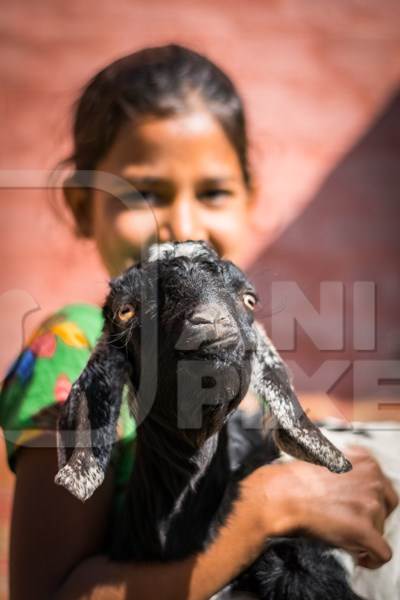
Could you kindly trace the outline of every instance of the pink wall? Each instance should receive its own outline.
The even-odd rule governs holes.
[[[328,392],[354,401],[353,410],[356,419],[360,399],[370,396],[377,399],[391,395],[397,398],[397,415],[400,408],[400,314],[398,301],[400,290],[400,204],[399,200],[400,178],[400,90],[387,103],[365,132],[334,166],[311,197],[305,209],[285,229],[281,234],[260,253],[250,270],[263,301],[260,317],[292,368],[297,389],[318,392]],[[290,327],[293,301],[295,314],[301,323],[293,336]],[[323,319],[310,310],[310,306],[321,312]],[[386,413],[385,418],[392,418],[394,414]],[[324,300],[324,286],[327,296]]]
[[[89,243],[77,243],[50,209],[46,190],[3,189],[7,182],[5,170],[50,169],[68,150],[69,107],[89,76],[108,61],[144,45],[178,41],[205,52],[227,69],[237,82],[248,106],[252,145],[252,159],[260,190],[252,244],[245,250],[248,263],[258,256],[252,271],[263,295],[263,318],[268,323],[272,308],[269,303],[268,278],[295,280],[316,304],[320,280],[344,281],[347,286],[360,279],[379,283],[379,322],[377,351],[367,356],[396,356],[399,350],[398,277],[399,237],[397,233],[398,214],[399,100],[388,106],[400,82],[400,7],[396,0],[334,0],[328,3],[307,0],[197,1],[172,0],[138,2],[93,0],[84,3],[73,0],[35,3],[17,0],[3,9],[0,69],[2,85],[0,94],[3,140],[0,148],[1,206],[0,370],[2,374],[32,328],[50,311],[72,300],[101,301],[107,279]],[[300,332],[296,352],[288,355],[311,373],[327,358]],[[0,516],[5,524],[12,491],[0,466]],[[5,593],[5,527],[0,534],[0,599]],[[329,353],[330,358],[354,359],[353,342],[346,337],[344,351]],[[351,394],[351,381],[338,384],[338,392]],[[22,316],[36,307],[26,318],[22,327]]]

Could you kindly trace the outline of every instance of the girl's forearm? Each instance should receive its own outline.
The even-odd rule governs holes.
[[[197,555],[181,561],[166,563],[120,563],[112,562],[104,556],[93,557],[78,565],[56,595],[56,600],[157,600],[161,597],[166,600],[206,600],[228,583],[258,556],[267,537],[263,527],[247,504],[238,500],[235,505],[227,523],[221,527],[216,538],[205,551]]]
[[[172,563],[114,563],[102,556],[94,557],[80,563],[52,598],[60,600],[157,600],[161,597],[165,600],[207,600],[256,559],[268,538],[287,534],[301,528],[333,545],[353,553],[367,553],[369,558],[363,566],[378,567],[391,558],[390,549],[375,525],[383,504],[393,510],[397,503],[396,494],[373,460],[368,456],[352,454],[353,471],[343,475],[337,475],[310,464],[298,461],[259,468],[241,482],[239,499],[235,502],[226,523],[221,527],[215,539],[205,551],[185,560]]]

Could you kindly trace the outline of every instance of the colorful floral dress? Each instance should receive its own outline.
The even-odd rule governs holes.
[[[5,377],[0,394],[0,426],[3,430],[10,468],[14,471],[16,453],[21,446],[39,445],[44,432],[55,429],[59,407],[67,398],[72,384],[84,368],[102,329],[103,321],[101,309],[97,306],[86,304],[75,304],[66,306],[46,320],[33,335]],[[134,455],[135,424],[129,412],[126,400],[124,398],[117,430],[117,443],[114,448],[112,460],[116,475],[117,492],[124,488],[131,472]]]

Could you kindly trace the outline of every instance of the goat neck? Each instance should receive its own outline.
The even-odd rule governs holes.
[[[216,531],[219,508],[222,504],[230,476],[226,426],[208,438],[201,447],[195,448],[182,438],[178,441],[176,436],[151,419],[146,419],[144,423],[138,427],[135,454],[135,462],[128,488],[117,534],[114,538],[118,540],[118,547],[113,548],[113,558],[118,558],[142,560],[177,560],[204,549]]]

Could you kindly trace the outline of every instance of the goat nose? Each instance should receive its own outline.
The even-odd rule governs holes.
[[[175,347],[179,350],[197,350],[201,347],[214,344],[217,344],[222,347],[228,346],[237,342],[239,338],[237,328],[232,318],[219,306],[210,304],[197,307],[196,311],[188,318],[178,341]]]
[[[221,307],[213,304],[199,306],[198,308],[189,319],[190,323],[194,325],[208,324],[227,323],[231,323],[231,319]]]

